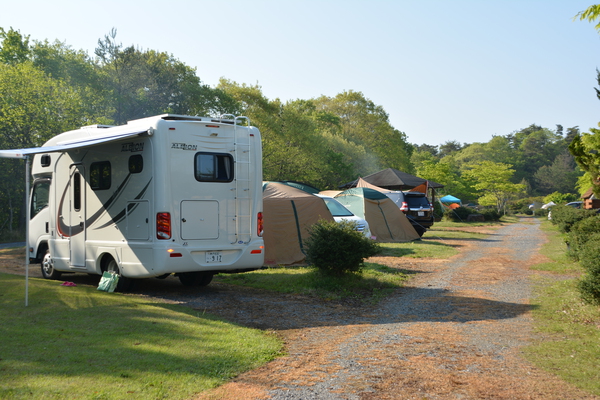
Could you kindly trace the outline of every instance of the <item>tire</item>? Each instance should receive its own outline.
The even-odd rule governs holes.
[[[180,281],[184,286],[205,286],[209,285],[213,278],[213,274],[209,272],[189,272],[185,273],[181,273],[177,274]]]
[[[421,226],[413,226],[413,227],[419,236],[420,237],[422,237],[425,232],[427,231],[427,229]]]
[[[43,258],[41,262],[41,270],[42,274],[45,279],[57,280],[61,277],[62,273],[59,271],[55,270],[52,257],[49,249],[47,249]]]
[[[133,291],[138,285],[137,279],[128,278],[123,276],[120,271],[119,267],[115,260],[111,256],[109,260],[106,264],[106,268],[102,271],[113,272],[120,276],[115,290],[115,291],[123,293]]]

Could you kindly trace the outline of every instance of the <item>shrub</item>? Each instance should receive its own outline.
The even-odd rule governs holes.
[[[478,211],[472,208],[462,206],[454,209],[449,209],[445,210],[444,215],[444,220],[449,220],[455,222],[466,222],[468,215],[478,213]]]
[[[352,221],[344,221],[340,223],[332,221],[320,221],[311,227],[309,231],[310,235],[304,242],[306,250],[307,261],[326,275],[340,276],[350,273],[360,273],[364,265],[364,259],[376,255],[380,250],[379,244],[367,238],[360,232],[356,231],[356,223]]]
[[[594,238],[596,234],[600,234],[600,215],[595,215],[590,217],[580,220],[573,224],[568,235],[567,240],[569,247],[570,254],[576,259],[580,259],[580,252],[583,251],[584,247],[589,240]],[[552,215],[554,219],[554,211]]]
[[[497,211],[497,209],[485,209],[478,212],[483,215],[486,221],[499,221],[502,216],[500,212]]]
[[[600,253],[600,231],[589,236],[585,242],[580,244],[580,249],[579,254],[580,264],[586,271],[586,273],[578,283],[578,289],[583,300],[589,303],[598,305],[600,302],[600,257],[598,256]],[[577,224],[578,225],[583,223],[583,221]],[[590,218],[590,220],[598,218]]]
[[[563,205],[558,205],[556,206],[552,206],[551,213],[552,211],[551,217],[552,216],[551,222],[558,227],[559,231],[563,233],[567,233],[571,231],[572,226],[576,223],[591,216],[595,215],[595,210],[590,210],[576,209],[572,207]]]

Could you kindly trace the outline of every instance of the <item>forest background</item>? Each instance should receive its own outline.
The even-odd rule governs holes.
[[[202,83],[197,71],[166,52],[142,49],[118,43],[115,29],[99,40],[93,55],[74,49],[65,42],[33,39],[17,30],[0,28],[0,149],[39,147],[58,133],[93,124],[121,125],[130,120],[166,113],[217,117],[224,114],[245,115],[262,132],[264,180],[287,180],[303,182],[321,189],[336,189],[342,184],[387,168],[393,168],[445,185],[438,195],[450,194],[464,201],[505,209],[509,203],[520,200],[523,204],[552,195],[558,199],[575,199],[590,186],[590,181],[579,168],[569,150],[570,143],[581,134],[578,127],[544,127],[533,124],[492,138],[489,142],[464,143],[448,141],[438,146],[408,143],[406,134],[391,125],[386,111],[359,91],[345,91],[333,97],[324,96],[285,102],[264,97],[260,86],[222,79],[215,88]],[[22,232],[24,221],[24,165],[23,161],[0,159],[0,231]]]

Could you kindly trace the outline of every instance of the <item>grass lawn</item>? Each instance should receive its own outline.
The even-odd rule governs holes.
[[[189,399],[193,394],[221,384],[239,373],[256,367],[277,357],[283,344],[273,335],[254,329],[243,328],[182,306],[156,303],[134,296],[103,292],[84,286],[70,287],[60,286],[60,282],[37,279],[29,279],[29,307],[24,305],[24,280],[22,276],[0,274],[0,395],[0,399]]]
[[[536,329],[545,335],[545,339],[536,342],[525,349],[525,354],[528,359],[540,367],[585,390],[600,396],[600,374],[599,370],[600,350],[600,308],[582,302],[576,287],[577,277],[582,271],[578,264],[566,257],[566,246],[563,240],[563,235],[546,220],[541,225],[549,240],[543,247],[541,253],[549,257],[551,261],[536,265],[534,269],[553,272],[556,278],[548,277],[538,278],[535,294],[531,304],[537,305],[533,312]],[[569,274],[573,277],[561,275],[557,274]]]

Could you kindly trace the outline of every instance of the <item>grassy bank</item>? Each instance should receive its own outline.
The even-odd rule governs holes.
[[[195,393],[217,386],[239,373],[256,367],[276,357],[283,346],[276,337],[257,330],[240,327],[182,306],[150,302],[146,299],[114,293],[106,293],[84,286],[70,287],[60,286],[60,282],[30,279],[29,284],[30,302],[28,308],[24,306],[23,276],[0,274],[0,395],[1,399],[155,399],[159,398],[188,399]]]
[[[548,257],[549,261],[534,266],[533,269],[552,273],[538,278],[533,303],[538,306],[533,311],[536,330],[543,334],[544,339],[536,342],[525,349],[525,355],[531,362],[573,384],[596,395],[600,395],[600,382],[598,368],[600,357],[600,308],[585,303],[581,300],[576,287],[577,280],[582,271],[578,264],[569,259],[566,253],[567,249],[562,235],[547,221],[542,221],[542,229],[547,233],[548,241],[543,247],[541,253]]]

